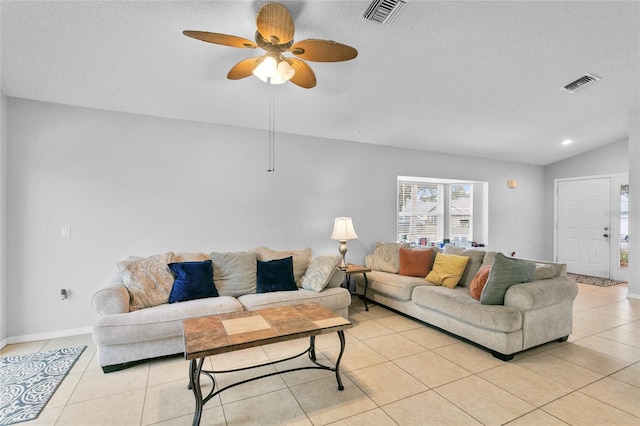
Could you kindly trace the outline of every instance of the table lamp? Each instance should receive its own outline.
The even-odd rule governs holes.
[[[349,240],[358,238],[353,226],[352,219],[349,217],[339,217],[335,218],[334,227],[331,239],[338,240],[340,244],[339,245],[339,251],[342,257],[342,260],[340,265],[340,269],[346,270],[347,265],[345,261],[345,255],[347,251],[346,242]]]

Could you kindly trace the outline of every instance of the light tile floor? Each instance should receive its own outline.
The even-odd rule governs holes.
[[[627,288],[624,284],[606,288],[580,284],[575,306],[574,332],[566,343],[555,342],[518,354],[512,362],[500,362],[488,352],[376,305],[366,312],[361,301],[354,297],[349,313],[354,327],[347,331],[347,345],[342,364],[344,391],[337,391],[334,374],[325,371],[309,370],[274,376],[230,389],[208,403],[203,414],[202,425],[276,424],[281,425],[502,425],[640,425],[640,300],[626,299]],[[24,353],[81,345],[89,346],[37,420],[22,424],[79,425],[191,425],[194,406],[192,394],[187,389],[187,363],[179,356],[145,362],[119,372],[103,374],[95,362],[95,347],[89,335],[6,346],[0,355]],[[307,342],[293,341],[243,351],[209,358],[206,365],[225,368],[279,358],[299,351]],[[318,357],[334,363],[339,350],[338,338],[333,334],[317,338]],[[263,367],[268,373],[282,367]],[[233,380],[248,374],[234,373]],[[232,379],[220,376],[223,385]]]

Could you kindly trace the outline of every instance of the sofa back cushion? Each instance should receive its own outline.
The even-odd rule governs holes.
[[[536,267],[534,275],[533,280],[542,280],[560,276],[566,275],[566,264],[557,263],[545,261],[535,261]],[[493,251],[488,251],[485,255],[483,262],[482,267],[489,266],[493,264],[497,252]]]
[[[167,303],[172,287],[174,279],[172,273],[167,265],[173,261],[174,252],[166,252],[168,253],[155,255],[146,258],[134,257],[130,257],[118,263],[117,266],[120,272],[123,284],[126,286],[130,296],[129,307],[130,311],[132,311]]]
[[[400,266],[399,251],[400,247],[406,248],[410,248],[409,243],[386,243],[376,242],[376,247],[373,253],[365,257],[365,266],[373,270],[394,273],[399,273]]]
[[[174,253],[173,260],[171,260],[175,263],[182,262],[198,262],[208,260],[210,260],[210,253],[198,252],[178,252]]]
[[[263,261],[267,261],[281,259],[291,256],[293,259],[293,268],[294,278],[298,286],[300,286],[301,280],[310,264],[311,263],[312,249],[307,247],[302,249],[281,251],[275,250],[265,247],[258,247],[255,251],[257,260]]]
[[[485,256],[485,250],[472,249],[446,244],[443,250],[443,253],[461,256],[465,256],[470,258],[460,279],[459,285],[467,288],[481,267]]]
[[[254,252],[213,252],[209,255],[213,263],[213,269],[214,273],[213,277],[218,293],[222,296],[230,296],[235,297],[256,292],[256,256]]]
[[[543,280],[552,278],[556,276],[556,269],[553,265],[549,264],[541,263],[536,263],[536,267],[534,275],[534,280]]]

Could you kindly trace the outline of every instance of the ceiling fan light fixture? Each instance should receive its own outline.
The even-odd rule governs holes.
[[[292,78],[295,73],[295,71],[287,61],[281,58],[276,59],[273,55],[267,54],[265,57],[253,71],[253,74],[265,83],[276,84],[283,84]]]
[[[253,71],[254,75],[264,82],[268,82],[269,79],[275,75],[277,67],[277,63],[275,59],[271,56],[267,55],[258,65]]]
[[[291,66],[288,61],[282,60],[277,66],[275,75],[271,79],[271,84],[281,84],[286,82],[290,80],[295,74],[295,70]]]

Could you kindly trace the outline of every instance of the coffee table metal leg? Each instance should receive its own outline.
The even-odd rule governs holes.
[[[194,394],[196,405],[193,422],[193,426],[198,426],[200,423],[204,402],[203,403],[202,391],[200,385],[200,376],[204,359],[203,357],[198,360],[194,359],[190,361],[189,374],[189,386],[192,390]]]
[[[337,332],[338,336],[339,337],[341,346],[339,355],[336,362],[335,369],[336,377],[338,385],[338,390],[343,391],[344,387],[341,380],[339,368],[341,359],[343,355],[345,347],[345,340],[344,331],[341,330]]]
[[[193,390],[196,406],[192,426],[199,426],[201,419],[204,405],[213,397],[217,395],[226,389],[256,380],[274,375],[295,371],[309,369],[319,369],[335,371],[339,391],[345,390],[342,382],[339,369],[341,360],[343,356],[346,344],[345,336],[343,330],[337,331],[340,342],[340,352],[336,361],[335,368],[322,364],[318,362],[315,350],[315,336],[310,336],[310,346],[305,351],[287,358],[256,365],[229,370],[203,370],[203,365],[205,357],[190,360],[189,367],[189,380],[188,389]],[[214,374],[229,373],[257,368],[276,364],[294,359],[304,355],[308,354],[309,358],[316,365],[309,367],[300,367],[276,371],[233,383],[224,387],[216,389],[217,388]],[[203,374],[209,377],[212,382],[212,388],[206,396],[203,396],[200,379]]]
[[[310,336],[310,337],[309,358],[313,361],[315,362],[316,361],[315,342],[315,336]]]

